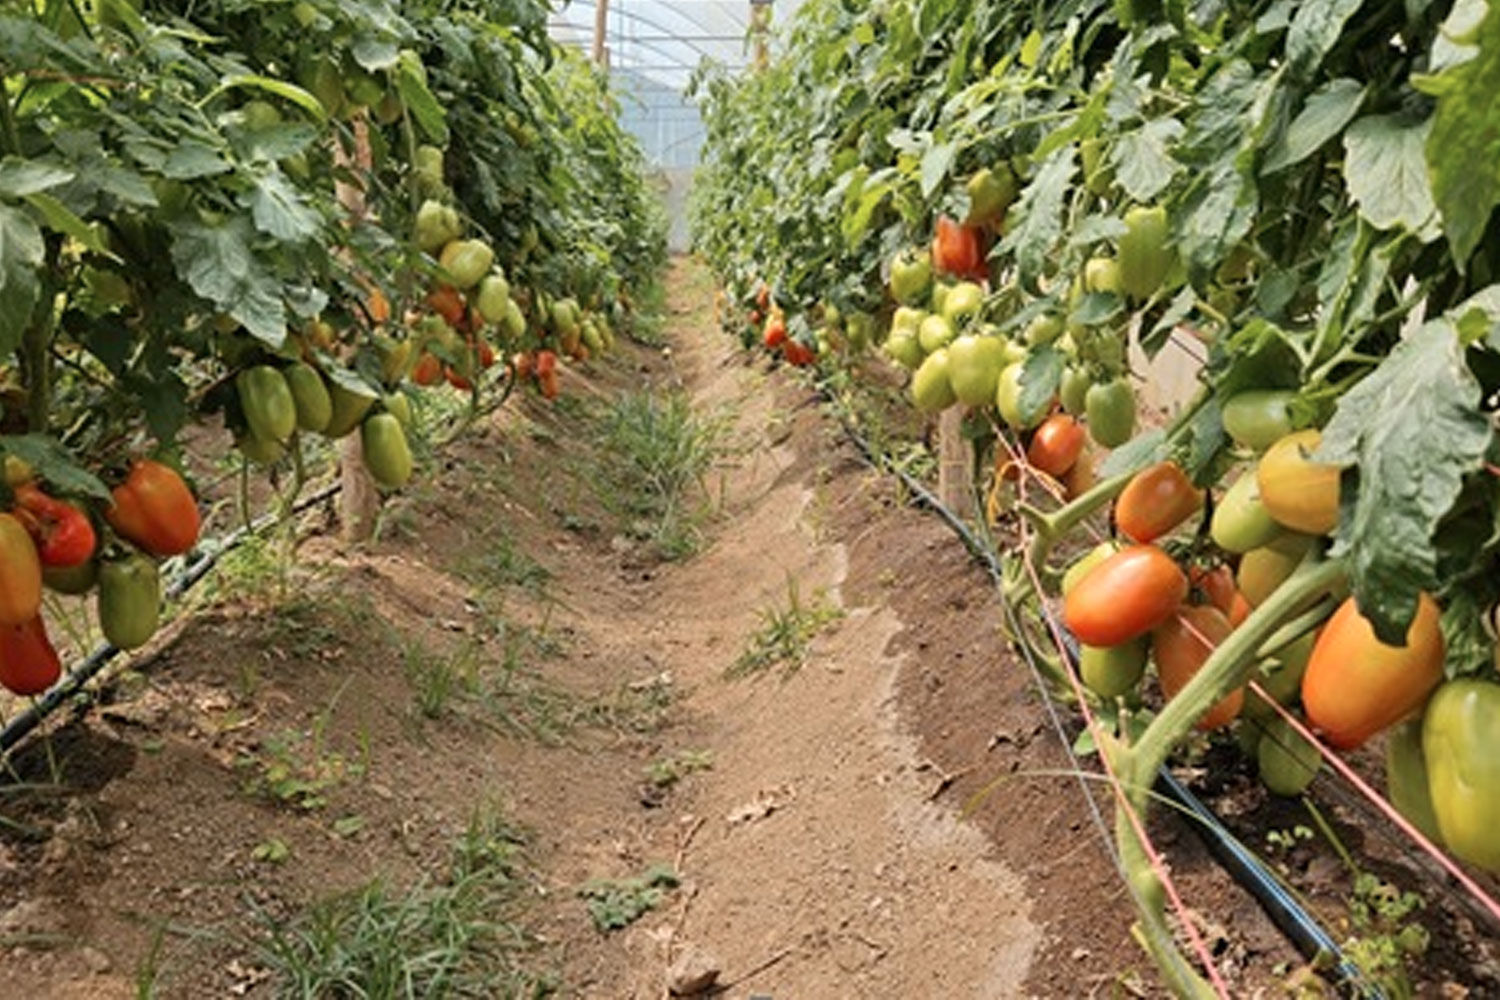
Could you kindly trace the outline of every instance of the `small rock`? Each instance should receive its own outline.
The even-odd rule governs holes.
[[[79,953],[81,958],[90,971],[97,975],[102,975],[109,972],[112,967],[112,961],[109,956],[100,949],[90,946],[84,946]]]
[[[1088,959],[1091,953],[1087,947],[1077,947],[1072,951],[1070,956],[1073,961],[1082,961]]]
[[[22,901],[0,915],[0,938],[39,936],[49,936],[59,934],[65,929],[66,921],[64,912],[54,901],[44,898],[34,898]]]
[[[670,994],[674,996],[693,996],[703,994],[715,985],[721,972],[721,965],[715,957],[694,945],[689,944],[672,965],[668,973],[668,985]]]

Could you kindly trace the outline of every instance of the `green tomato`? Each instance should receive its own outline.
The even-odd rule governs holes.
[[[914,306],[927,296],[932,283],[932,268],[930,254],[924,249],[909,249],[899,253],[892,263],[890,275],[890,290],[893,297],[900,305]]]
[[[1428,776],[1426,759],[1423,749],[1423,718],[1416,717],[1397,724],[1387,734],[1385,761],[1388,794],[1391,802],[1403,816],[1435,843],[1443,844],[1442,837],[1434,810]]]
[[[1002,162],[994,168],[983,168],[970,177],[966,185],[966,192],[969,198],[969,209],[964,221],[966,225],[983,225],[998,222],[1016,197],[1017,191],[1016,178],[1008,163]]]
[[[1104,699],[1112,699],[1123,696],[1136,689],[1144,673],[1148,657],[1148,645],[1143,637],[1112,647],[1096,647],[1084,645],[1080,647],[1079,668],[1083,683],[1095,694]]]
[[[235,436],[235,446],[247,460],[259,466],[268,468],[281,460],[286,455],[286,446],[279,442],[260,438],[253,434],[246,433]]]
[[[1127,232],[1119,238],[1118,257],[1120,283],[1126,295],[1138,302],[1147,300],[1160,289],[1173,265],[1175,253],[1169,245],[1168,223],[1165,209],[1160,206],[1146,207],[1137,206],[1126,212],[1124,219]]]
[[[451,241],[456,240],[462,231],[462,222],[455,209],[436,200],[428,199],[421,204],[414,222],[413,237],[418,249],[426,253],[436,252]]]
[[[155,633],[158,627],[161,595],[159,573],[156,563],[146,555],[136,554],[120,560],[106,563],[100,568],[98,578],[97,614],[104,637],[112,644],[122,650],[131,650],[144,645]]]
[[[898,328],[891,333],[883,347],[884,353],[895,363],[908,370],[915,370],[922,362],[924,355],[921,344],[916,333],[912,330],[905,328]]]
[[[848,316],[845,325],[846,335],[851,351],[858,353],[867,350],[873,341],[875,326],[874,318],[870,314],[863,312],[856,312]]]
[[[950,360],[948,350],[940,347],[927,356],[914,373],[911,386],[913,402],[919,410],[925,413],[934,413],[953,405],[956,399],[950,380]]]
[[[1090,193],[1101,196],[1107,193],[1113,181],[1113,171],[1105,162],[1105,147],[1102,139],[1091,137],[1080,143],[1080,158],[1085,180],[1085,186]]]
[[[924,318],[918,330],[918,337],[920,345],[925,353],[930,353],[946,345],[952,341],[956,334],[953,324],[941,315],[933,314]]]
[[[1092,380],[1084,367],[1070,365],[1064,369],[1060,381],[1059,394],[1061,406],[1066,413],[1075,416],[1083,415],[1085,411],[1087,393],[1092,384]]]
[[[1040,424],[1047,414],[1045,406],[1035,414],[1023,414],[1020,407],[1022,391],[1021,378],[1025,362],[1017,362],[1006,366],[1001,372],[997,381],[995,403],[1002,419],[1011,427],[1018,430],[1028,430]]]
[[[481,315],[488,324],[499,324],[504,320],[510,298],[509,283],[502,272],[496,271],[486,276],[481,282],[477,297],[477,306]]]
[[[283,374],[294,401],[298,429],[321,433],[327,428],[332,418],[333,408],[328,388],[320,373],[312,366],[304,362],[297,362],[285,369]]]
[[[1023,337],[1027,344],[1034,347],[1054,342],[1065,333],[1066,326],[1062,317],[1053,313],[1044,313],[1033,318],[1026,326]]]
[[[505,335],[513,342],[517,342],[526,334],[526,322],[525,317],[518,303],[512,299],[507,302],[503,324]]]
[[[994,402],[999,375],[1007,364],[1004,340],[996,337],[967,334],[956,338],[947,348],[949,359],[949,380],[957,400],[969,406],[983,406]]]
[[[1311,631],[1279,650],[1275,656],[1260,661],[1252,677],[1271,699],[1282,705],[1290,705],[1299,697],[1301,685],[1317,636],[1316,631]],[[1256,692],[1247,690],[1243,710],[1244,717],[1255,719],[1266,719],[1276,714],[1270,705]]]
[[[1118,262],[1111,258],[1095,257],[1086,261],[1083,276],[1083,290],[1089,293],[1113,293],[1119,295],[1122,291],[1122,276]]]
[[[1500,873],[1500,784],[1500,684],[1474,678],[1460,678],[1443,683],[1430,698],[1423,720],[1422,741],[1433,810],[1444,844],[1456,856],[1493,873]]]
[[[1257,477],[1253,469],[1243,472],[1215,506],[1209,532],[1214,542],[1227,552],[1242,554],[1266,545],[1281,535],[1286,530],[1272,518],[1260,501]]]
[[[955,284],[947,291],[941,309],[942,316],[951,324],[956,326],[977,316],[984,302],[984,289],[976,283],[966,281]]]
[[[467,289],[474,287],[489,271],[494,261],[494,250],[481,239],[452,240],[443,246],[439,256],[439,263],[443,270],[456,288]]]
[[[278,370],[268,365],[257,365],[243,371],[236,377],[236,389],[241,409],[251,434],[263,441],[285,443],[296,429],[298,415],[295,401],[286,380]]]
[[[409,397],[404,392],[396,391],[384,395],[382,401],[385,411],[396,417],[404,429],[409,429],[412,425],[413,414]]]
[[[373,394],[365,394],[353,392],[336,381],[330,381],[329,392],[332,405],[332,414],[329,422],[323,432],[327,437],[335,439],[346,436],[359,426],[365,415],[375,402],[377,397]]]
[[[362,424],[361,437],[365,466],[378,486],[388,489],[397,489],[409,482],[413,469],[413,460],[404,430],[397,416],[388,411],[369,415]]]
[[[1237,394],[1224,401],[1221,407],[1221,419],[1226,432],[1240,445],[1257,452],[1262,452],[1292,432],[1292,419],[1289,404],[1297,394],[1289,390],[1248,390]]]
[[[1279,796],[1292,797],[1302,794],[1314,779],[1321,765],[1321,753],[1309,740],[1294,729],[1285,719],[1278,716],[1265,722],[1257,752],[1258,771],[1263,783],[1268,790]]]
[[[1085,395],[1085,414],[1089,432],[1094,441],[1104,447],[1111,448],[1117,447],[1130,439],[1135,428],[1136,412],[1135,396],[1128,378],[1122,376],[1109,381],[1091,385]]]

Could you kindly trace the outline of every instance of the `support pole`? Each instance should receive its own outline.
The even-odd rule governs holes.
[[[608,0],[596,0],[595,7],[594,30],[592,45],[592,58],[595,64],[607,71],[608,67],[608,49],[605,43],[607,29],[608,9]]]
[[[373,536],[380,508],[380,495],[364,464],[361,435],[357,429],[339,442],[340,469],[342,488],[338,502],[341,536],[346,543],[366,542]],[[357,223],[367,214],[367,203],[363,184],[372,167],[372,157],[367,120],[361,112],[352,122],[354,142],[352,150],[346,150],[339,140],[335,138],[334,159],[339,166],[349,169],[361,182],[336,181],[336,194],[341,205],[349,212],[352,222]]]
[[[963,435],[963,410],[958,407],[948,407],[940,414],[938,431],[939,461],[939,475],[938,494],[942,503],[961,518],[972,517],[975,508],[973,487],[974,459],[973,443]]]
[[[771,12],[771,0],[750,0],[750,31],[753,50],[752,65],[756,73],[762,72],[768,68],[769,63],[768,40]]]

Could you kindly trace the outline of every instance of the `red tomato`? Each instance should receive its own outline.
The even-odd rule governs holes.
[[[815,351],[810,347],[796,340],[787,340],[783,348],[785,359],[794,366],[804,366],[810,364],[815,358]]]
[[[1065,414],[1054,414],[1042,422],[1033,435],[1027,451],[1027,460],[1030,465],[1056,478],[1062,478],[1071,470],[1080,457],[1087,437],[1086,432],[1080,423],[1072,417]]]
[[[763,337],[764,346],[770,350],[774,350],[784,344],[787,340],[787,332],[784,322],[778,317],[772,317],[766,324]]]
[[[524,378],[531,374],[534,362],[533,352],[517,352],[512,356],[511,363],[517,378]]]
[[[185,553],[197,542],[200,526],[200,515],[192,493],[177,472],[170,467],[149,459],[138,459],[133,463],[125,481],[113,490],[114,505],[106,511],[105,517],[118,534],[151,555],[164,557]]]
[[[1146,633],[1166,621],[1185,599],[1189,590],[1187,578],[1175,562],[1161,549],[1146,544],[1124,549],[1102,561],[1085,575],[1064,599],[1064,621],[1081,642],[1088,645],[1105,647],[1119,645]]]
[[[412,380],[419,386],[430,386],[439,382],[443,376],[443,364],[437,357],[429,352],[423,352],[416,363],[412,371]]]
[[[549,400],[553,400],[559,395],[558,371],[554,368],[544,373],[539,375],[539,385],[542,395]]]
[[[1228,618],[1217,608],[1205,605],[1183,607],[1152,633],[1152,652],[1164,696],[1169,700],[1175,697],[1195,675],[1214,650],[1233,630]],[[1241,688],[1231,693],[1210,708],[1197,722],[1198,729],[1209,730],[1226,725],[1237,717],[1243,705],[1244,694]]]
[[[932,261],[939,271],[981,281],[988,277],[983,230],[975,226],[964,226],[946,215],[939,218],[932,247]]]
[[[435,312],[457,329],[464,321],[467,311],[462,295],[457,289],[450,285],[440,284],[427,294],[425,301]]]
[[[0,684],[18,696],[31,696],[40,694],[52,686],[61,677],[61,662],[47,635],[42,618],[37,616],[20,625],[0,626]]]
[[[536,352],[534,363],[535,374],[540,378],[547,377],[555,372],[557,364],[557,354],[553,351],[545,349]]]
[[[1419,709],[1444,676],[1445,645],[1440,626],[1441,611],[1432,597],[1421,594],[1417,613],[1408,630],[1405,647],[1392,647],[1379,641],[1368,621],[1359,612],[1354,598],[1347,598],[1324,627],[1313,649],[1302,683],[1302,701],[1309,720],[1324,733],[1329,743],[1340,749],[1354,749],[1377,733]]]
[[[1169,532],[1203,506],[1203,491],[1196,489],[1181,468],[1171,461],[1165,461],[1141,471],[1131,480],[1117,500],[1115,514],[1119,530],[1132,540],[1143,544],[1156,540]]]
[[[443,366],[443,376],[453,388],[466,392],[472,390],[472,383],[468,378],[461,374],[451,366]]]
[[[1229,609],[1227,613],[1231,625],[1236,628],[1249,617],[1253,609],[1251,605],[1243,593],[1236,589]]]
[[[97,540],[93,525],[86,513],[67,502],[50,497],[32,483],[15,487],[16,514],[33,538],[43,567],[69,568],[81,565],[93,557]]]

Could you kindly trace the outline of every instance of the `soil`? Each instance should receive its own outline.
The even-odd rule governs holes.
[[[1006,645],[994,586],[940,521],[908,505],[892,481],[865,466],[806,385],[747,357],[708,324],[707,278],[690,261],[672,269],[665,350],[626,346],[622,359],[568,369],[558,406],[528,396],[495,414],[418,474],[421,484],[389,504],[377,542],[348,549],[317,513],[308,519],[289,580],[262,557],[234,562],[189,614],[105,685],[95,706],[61,718],[11,758],[18,784],[0,790],[0,977],[10,997],[269,997],[290,991],[263,950],[267,929],[374,878],[399,890],[440,883],[475,816],[502,817],[506,843],[517,845],[517,894],[506,914],[527,942],[516,961],[564,997],[662,998],[674,962],[709,962],[726,998],[1162,996],[1154,971],[1130,935],[1133,910],[1068,756],[1030,675]],[[697,552],[671,561],[598,484],[605,440],[596,413],[640,386],[686,389],[703,419],[722,423],[724,450],[703,487]],[[1227,880],[1183,824],[1165,816],[1155,833],[1237,996],[1274,996],[1299,959],[1250,898]],[[598,880],[636,878],[665,862],[680,881],[628,927],[598,930],[578,890]],[[750,672],[745,654],[788,621],[812,621],[803,655]],[[1461,947],[1434,983],[1453,981],[1477,959]]]

